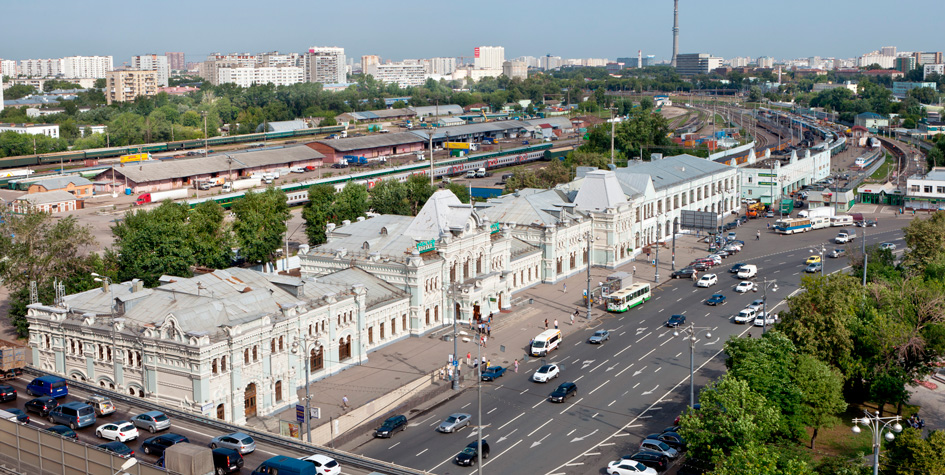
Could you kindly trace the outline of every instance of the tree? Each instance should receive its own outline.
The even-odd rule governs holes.
[[[923,439],[921,430],[907,428],[887,444],[881,458],[882,470],[883,474],[904,475],[920,474],[939,475],[945,474],[945,431],[939,430],[931,431],[927,437]]]
[[[914,219],[903,229],[907,248],[903,261],[905,266],[915,268],[923,268],[933,261],[939,261],[945,258],[945,213],[934,213],[927,219]]]
[[[335,223],[340,225],[342,221],[347,220],[354,221],[359,217],[365,215],[369,208],[368,202],[369,196],[366,186],[349,182],[336,196],[330,212],[330,217]]]
[[[655,105],[654,101],[651,97],[647,96],[645,96],[640,98],[639,104],[642,110],[648,110],[653,109],[654,105]]]
[[[465,186],[459,183],[450,183],[446,188],[453,193],[461,202],[466,203],[470,203],[470,196],[468,187]]]
[[[775,447],[768,447],[754,441],[747,441],[746,445],[738,447],[726,456],[720,457],[712,475],[812,475],[816,473],[807,462],[791,456]]]
[[[267,263],[272,261],[277,250],[282,248],[283,238],[287,230],[287,222],[290,217],[285,191],[270,186],[264,192],[247,192],[244,197],[233,204],[232,209],[236,219],[233,224],[235,239],[240,249],[240,255],[249,263]]]
[[[155,209],[126,212],[123,219],[112,227],[115,241],[113,246],[117,254],[118,276],[119,280],[141,279],[146,287],[154,287],[159,285],[159,279],[163,274],[189,278],[192,274],[191,268],[196,262],[189,233],[186,224],[188,210],[182,205],[167,200]]]
[[[0,284],[11,292],[11,303],[10,318],[20,337],[28,334],[28,325],[25,319],[26,307],[29,302],[29,288],[31,282],[36,282],[41,302],[51,303],[53,293],[52,280],[64,281],[67,293],[87,290],[92,286],[90,272],[95,261],[85,254],[95,243],[90,227],[80,225],[73,215],[57,220],[47,213],[30,211],[25,214],[13,214],[0,209],[0,257]]]
[[[811,450],[815,449],[815,442],[820,428],[832,427],[840,422],[838,415],[846,409],[847,405],[843,397],[843,378],[836,369],[809,355],[798,355],[793,380],[801,395],[800,414],[805,424],[813,429],[810,445]]]
[[[99,78],[97,79],[96,79],[94,84],[94,88],[99,89],[105,89],[107,86],[107,80],[104,78]]]
[[[766,400],[763,396],[753,391],[747,383],[729,375],[725,375],[720,380],[709,383],[700,393],[699,402],[702,407],[698,410],[688,410],[682,417],[680,423],[680,433],[688,442],[689,456],[696,459],[717,461],[737,448],[751,443],[764,444],[768,442],[780,423],[780,411]]]
[[[934,88],[924,87],[911,89],[907,93],[907,97],[916,99],[920,104],[934,104],[938,102],[939,94]]]
[[[409,192],[405,184],[396,180],[382,180],[376,184],[369,192],[371,207],[374,212],[381,214],[389,214],[406,215],[411,214],[411,209],[408,197]]]
[[[558,184],[565,183],[570,180],[570,171],[564,166],[560,160],[553,160],[547,165],[536,170],[534,169],[523,168],[514,171],[512,177],[507,179],[505,187],[505,192],[510,192],[521,189],[528,188],[533,188],[544,189],[551,188]]]
[[[410,215],[416,215],[429,198],[436,192],[436,188],[430,182],[429,178],[423,175],[411,175],[405,183],[406,187]]]
[[[610,156],[597,152],[587,152],[579,150],[576,150],[569,153],[564,160],[565,167],[571,170],[579,166],[589,166],[601,169],[607,169],[610,162]]]
[[[206,201],[197,205],[189,214],[188,219],[192,244],[196,265],[216,269],[222,269],[230,266],[232,261],[232,238],[228,228],[224,221],[225,211],[216,201]]]
[[[310,186],[308,192],[309,200],[305,205],[303,209],[302,214],[306,226],[305,230],[309,245],[313,246],[317,246],[327,242],[326,230],[331,208],[334,202],[335,194],[335,190],[332,185],[324,184]]]
[[[17,84],[4,89],[3,96],[5,100],[13,100],[22,98],[32,94],[36,93],[35,87],[21,84]]]
[[[859,458],[851,460],[847,458],[839,456],[823,457],[815,467],[815,472],[820,475],[870,475],[872,472]]]

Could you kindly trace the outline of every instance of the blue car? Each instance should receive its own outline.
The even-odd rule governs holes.
[[[713,294],[710,298],[705,301],[706,304],[713,306],[720,305],[726,303],[727,297],[722,294]]]
[[[499,366],[490,366],[482,372],[482,381],[493,381],[498,378],[502,376],[506,370],[506,368]]]
[[[673,328],[683,325],[686,321],[686,317],[683,315],[672,315],[669,320],[665,324],[665,326]]]
[[[146,454],[151,455],[162,456],[167,448],[181,442],[189,442],[188,438],[181,435],[171,433],[167,433],[162,435],[157,436],[146,439],[142,444],[142,451]]]

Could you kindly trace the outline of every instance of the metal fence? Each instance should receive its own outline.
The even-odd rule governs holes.
[[[274,446],[306,453],[312,453],[317,451],[333,458],[340,463],[368,470],[377,471],[390,475],[430,475],[425,472],[369,458],[358,456],[342,451],[307,443],[268,432],[263,432],[247,427],[230,424],[223,421],[204,417],[196,413],[158,405],[141,398],[130,396],[78,381],[70,380],[69,385],[91,392],[109,396],[113,400],[120,401],[153,410],[159,410],[171,416],[176,416],[200,423],[218,430],[222,433],[241,432],[251,435],[254,439]],[[41,376],[49,374],[28,366],[24,372]],[[143,475],[162,474],[167,472],[136,472],[132,470],[129,475]],[[49,472],[52,473],[70,474],[92,473],[80,471]],[[90,446],[83,446],[93,451],[98,451]],[[114,470],[108,474],[115,474]],[[79,467],[84,465],[71,465]]]

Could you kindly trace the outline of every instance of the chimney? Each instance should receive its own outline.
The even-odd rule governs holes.
[[[133,279],[131,283],[132,283],[132,290],[131,288],[132,293],[140,292],[144,289],[143,285],[143,281],[139,279]]]

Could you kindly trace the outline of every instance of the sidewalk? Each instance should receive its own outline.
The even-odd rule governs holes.
[[[321,419],[312,421],[312,430],[356,408],[363,407],[383,396],[393,393],[407,384],[436,372],[447,364],[449,355],[453,353],[453,342],[425,335],[399,341],[370,353],[368,362],[311,384],[312,406],[321,408]],[[521,373],[535,371],[537,359],[527,360],[526,347],[534,336],[545,329],[544,319],[549,318],[549,328],[553,328],[555,317],[564,336],[597,324],[600,317],[607,314],[598,304],[593,307],[591,320],[587,320],[582,291],[587,285],[586,272],[581,272],[555,284],[540,284],[515,294],[516,301],[522,303],[495,316],[492,332],[481,355],[493,365],[505,366],[514,372],[514,360],[518,359]],[[647,262],[645,253],[636,260],[617,269],[591,268],[591,288],[616,271],[632,272],[636,266],[635,281],[654,283],[655,267]],[[707,244],[698,242],[695,235],[680,235],[676,241],[676,269],[682,268],[695,258],[707,256]],[[405,413],[409,419],[440,404],[458,392],[450,389],[450,381],[437,381],[424,391],[429,392],[418,406]],[[469,334],[468,343],[460,334],[456,347],[462,360],[460,367],[464,377],[463,387],[475,387],[475,377],[470,378],[472,371],[465,363],[465,355],[471,352],[473,359],[478,355],[477,340],[466,326],[458,329]],[[275,416],[251,421],[250,425],[261,425],[268,431],[279,432],[279,420],[296,422],[295,410],[287,410]],[[660,250],[659,274],[660,282],[668,281],[672,272],[672,241]],[[759,226],[764,227],[760,220],[738,228],[738,232],[747,238]],[[364,422],[386,415],[391,408],[377,407]],[[578,307],[582,315],[571,326],[570,315]],[[446,325],[437,335],[451,334],[451,325]],[[344,408],[342,401],[346,395],[350,408]],[[298,393],[301,399],[305,393],[303,388]],[[352,439],[344,436],[339,442]],[[563,292],[565,282],[569,291]]]

